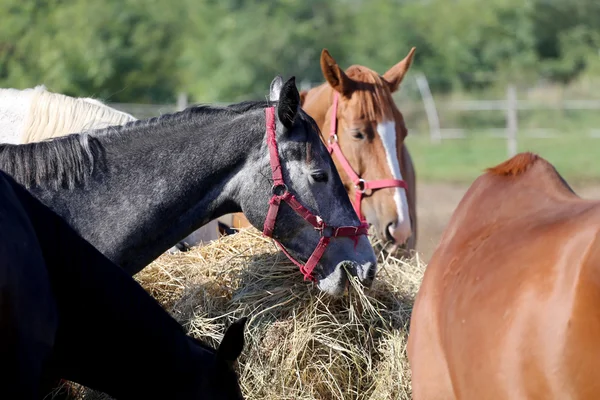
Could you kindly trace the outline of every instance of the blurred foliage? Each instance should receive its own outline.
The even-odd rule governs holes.
[[[276,74],[295,75],[299,84],[305,80],[312,83],[323,82],[318,60],[322,49],[327,47],[343,68],[359,63],[383,73],[406,55],[412,46],[418,47],[413,68],[426,74],[434,91],[469,90],[510,82],[514,83],[544,81],[567,83],[583,74],[600,72],[600,2],[593,0],[335,0],[327,2],[312,0],[176,0],[1,0],[0,5],[0,87],[26,88],[42,83],[52,90],[76,96],[95,96],[114,102],[174,102],[179,90],[189,93],[192,101],[217,102],[263,97],[268,91],[268,85]]]

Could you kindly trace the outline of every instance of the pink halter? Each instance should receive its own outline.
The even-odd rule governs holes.
[[[334,91],[333,108],[331,119],[330,132],[328,140],[328,147],[330,154],[335,154],[341,164],[343,169],[350,178],[354,184],[356,192],[354,206],[356,212],[362,222],[366,222],[361,210],[361,202],[364,195],[367,190],[376,190],[389,187],[400,187],[406,190],[409,188],[404,180],[391,179],[387,179],[367,181],[363,179],[355,172],[350,164],[343,154],[338,142],[337,131],[337,118],[338,100],[339,94]]]
[[[267,142],[269,150],[273,181],[272,191],[273,195],[269,202],[269,208],[263,228],[263,235],[271,237],[287,257],[300,268],[305,280],[317,281],[313,275],[313,270],[323,255],[331,239],[337,237],[350,237],[357,241],[359,236],[368,234],[368,225],[363,223],[359,226],[349,226],[335,227],[326,225],[320,217],[313,214],[301,204],[289,191],[284,181],[277,146],[275,124],[275,112],[274,107],[268,107],[266,111]],[[277,240],[272,237],[279,208],[281,201],[285,202],[297,213],[319,231],[321,237],[315,249],[304,266],[294,259]]]

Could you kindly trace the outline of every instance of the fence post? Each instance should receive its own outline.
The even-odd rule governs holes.
[[[436,144],[441,142],[441,135],[439,118],[433,97],[430,90],[427,79],[424,74],[420,73],[416,77],[416,81],[423,100],[426,113],[430,129],[430,138],[431,142]]]
[[[177,111],[183,111],[188,105],[188,100],[187,95],[185,92],[181,92],[178,94],[176,108],[177,106]]]
[[[518,108],[516,90],[515,85],[509,84],[507,88],[506,118],[507,127],[507,146],[508,158],[512,157],[517,154],[517,132],[518,128],[517,121],[517,106]]]

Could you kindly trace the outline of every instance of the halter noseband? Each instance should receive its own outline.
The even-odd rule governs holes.
[[[333,109],[331,118],[330,133],[328,140],[328,146],[329,152],[335,154],[341,164],[343,169],[350,178],[355,186],[356,195],[355,196],[354,207],[357,214],[362,222],[366,222],[361,210],[361,203],[363,196],[367,190],[373,191],[384,188],[393,187],[401,187],[407,191],[408,187],[405,181],[396,179],[386,179],[366,181],[357,174],[343,154],[338,142],[337,131],[338,92],[334,92],[333,105]]]
[[[273,195],[269,202],[269,209],[264,224],[263,235],[272,238],[287,257],[300,268],[305,280],[316,281],[313,271],[324,253],[331,239],[337,237],[349,237],[357,241],[359,236],[368,234],[368,225],[363,223],[359,226],[349,226],[335,227],[326,225],[320,217],[315,215],[302,205],[289,191],[284,181],[277,146],[275,126],[275,112],[274,107],[265,108],[266,114],[266,125],[267,133],[266,138],[269,150],[273,182],[272,191]],[[273,233],[278,212],[281,201],[286,202],[295,212],[312,225],[320,234],[320,241],[304,266],[292,257],[279,241],[273,238]]]

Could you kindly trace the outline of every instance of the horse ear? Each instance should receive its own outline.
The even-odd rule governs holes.
[[[330,54],[327,49],[323,48],[321,55],[320,62],[322,72],[326,80],[334,90],[338,91],[341,95],[349,95],[352,91],[354,87],[354,81],[352,81],[338,65]]]
[[[278,101],[280,96],[280,94],[283,84],[283,80],[281,76],[277,75],[273,80],[270,85],[270,89],[269,100],[272,101]]]
[[[228,365],[233,364],[242,353],[244,345],[244,330],[247,319],[247,316],[239,319],[229,326],[217,350],[217,360]]]
[[[277,108],[277,111],[279,119],[285,127],[289,129],[292,127],[300,106],[300,96],[295,83],[295,77],[293,76],[286,81],[281,89],[279,99],[279,104]]]
[[[388,82],[391,92],[395,92],[399,87],[406,73],[410,67],[412,63],[413,58],[416,48],[412,47],[408,55],[401,61],[388,70],[383,76],[386,81]]]

